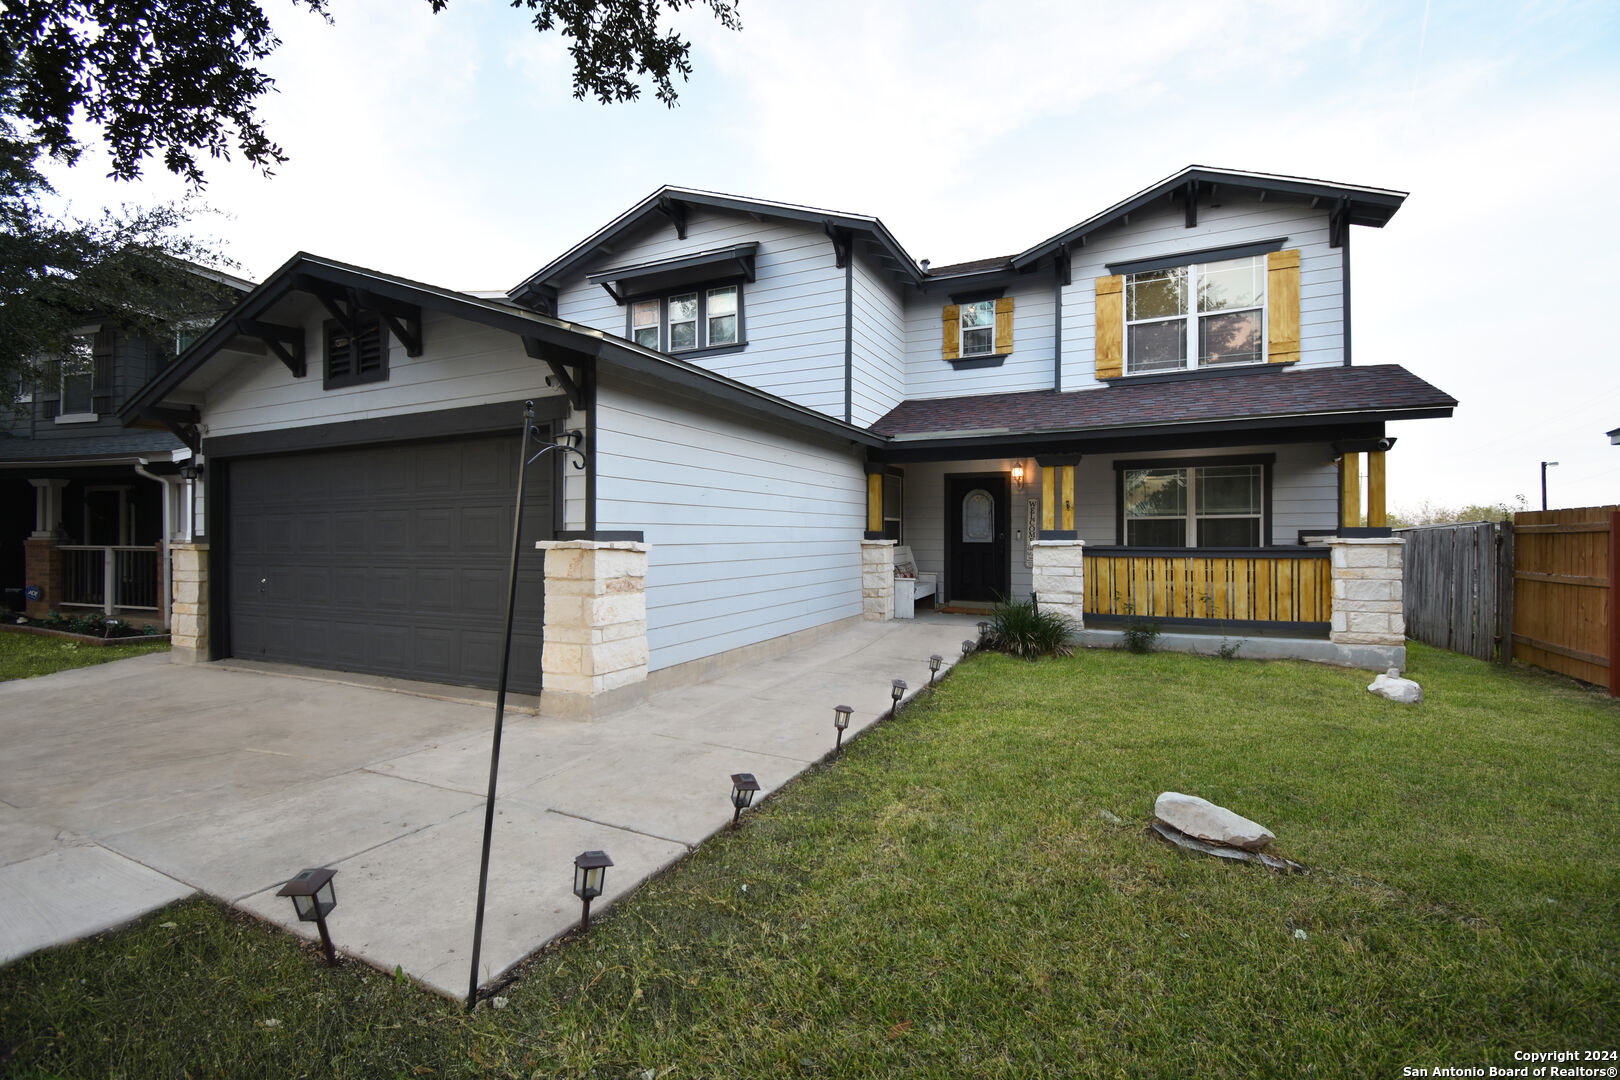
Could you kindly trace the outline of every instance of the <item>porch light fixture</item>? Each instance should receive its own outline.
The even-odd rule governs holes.
[[[835,709],[835,727],[837,731],[837,741],[835,747],[835,756],[841,752],[841,744],[843,735],[849,724],[852,712],[852,707],[847,705],[837,705]]]
[[[739,825],[741,811],[750,806],[756,793],[760,790],[760,784],[752,773],[740,773],[731,775],[733,786],[731,797],[735,809],[732,825],[733,830]]]
[[[591,901],[603,894],[606,868],[615,864],[604,851],[594,850],[581,853],[574,860],[575,869],[573,891],[583,902],[581,928],[582,933],[587,932],[589,927],[589,914]]]
[[[932,654],[929,659],[930,679],[930,685],[932,685],[943,663],[943,657],[939,654]]]
[[[908,687],[906,682],[901,679],[893,679],[891,685],[891,697],[893,705],[893,711],[897,713],[901,701]]]
[[[974,642],[970,640],[965,640],[961,643],[962,647],[962,655],[964,659],[970,655],[974,648]]]
[[[1024,488],[1025,476],[1024,465],[1020,462],[1013,466],[1011,472],[1014,483],[1020,489]]]
[[[335,890],[332,882],[335,872],[331,868],[305,868],[284,884],[276,895],[292,898],[298,919],[303,922],[316,921],[328,965],[336,967],[335,953],[324,918],[335,908]]]

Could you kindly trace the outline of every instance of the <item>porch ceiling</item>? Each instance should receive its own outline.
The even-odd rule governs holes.
[[[1090,441],[1148,429],[1185,435],[1202,428],[1277,428],[1285,426],[1376,425],[1390,420],[1449,416],[1457,400],[1396,365],[1282,371],[1274,369],[1222,373],[1220,377],[1110,385],[1102,389],[1062,392],[1050,390],[904,401],[871,426],[871,432],[889,438],[891,448],[924,449],[928,444],[958,446],[965,441],[996,442],[1046,436],[1052,441]]]

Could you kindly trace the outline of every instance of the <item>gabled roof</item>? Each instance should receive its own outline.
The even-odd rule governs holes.
[[[1456,400],[1395,364],[1360,367],[1339,366],[1291,371],[1267,367],[1179,381],[1124,382],[1101,389],[1063,392],[1048,390],[903,401],[868,429],[899,443],[918,440],[1004,439],[1022,435],[1099,435],[1131,430],[1259,420],[1335,421],[1350,418],[1360,421],[1382,421],[1450,415]]]
[[[688,205],[810,223],[863,236],[877,248],[879,260],[892,272],[913,285],[924,279],[921,269],[877,217],[665,185],[645,198],[510,290],[508,296],[519,305],[531,302],[544,288],[552,287],[588,262],[603,245],[611,245],[616,238],[655,216],[674,222],[684,235],[684,216]]]
[[[1332,208],[1338,227],[1351,224],[1383,227],[1405,200],[1406,192],[1297,177],[1191,165],[1011,258],[1011,268],[1020,270],[1069,246],[1083,243],[1086,236],[1162,199],[1175,197],[1179,193],[1196,195],[1223,187],[1308,197]]]
[[[161,407],[171,394],[235,339],[265,329],[263,316],[290,293],[332,288],[352,290],[372,303],[407,305],[506,331],[532,342],[547,355],[567,364],[604,363],[664,386],[709,397],[736,408],[775,420],[791,422],[859,443],[874,445],[881,441],[863,429],[683,361],[589,327],[552,318],[502,300],[485,299],[299,251],[119,408],[116,416],[128,426]]]

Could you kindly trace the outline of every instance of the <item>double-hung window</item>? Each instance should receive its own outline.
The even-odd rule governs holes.
[[[991,300],[960,304],[961,352],[962,357],[993,355],[994,351],[995,301]]]
[[[1264,328],[1266,257],[1261,255],[1208,263],[1199,263],[1128,274],[1125,281],[1125,309],[1127,348],[1126,374],[1145,374],[1217,366],[1264,363]]]
[[[59,363],[59,417],[89,416],[95,414],[95,354],[92,337],[88,335],[77,335],[72,338]]]
[[[640,298],[629,304],[629,337],[636,343],[645,347],[675,353],[721,348],[742,344],[742,306],[740,285],[736,282],[674,292],[664,296]]]
[[[1264,543],[1264,465],[1256,463],[1174,467],[1125,468],[1122,472],[1124,543],[1131,546],[1174,547],[1257,547]]]

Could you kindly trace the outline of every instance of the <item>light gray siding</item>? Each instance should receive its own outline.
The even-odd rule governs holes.
[[[597,479],[599,529],[643,531],[650,549],[646,592],[649,669],[656,670],[861,614],[860,540],[864,526],[865,482],[860,455],[845,444],[822,441],[782,427],[771,428],[667,395],[652,395],[605,375],[598,390]]]
[[[1063,294],[1063,386],[1065,390],[1098,386],[1095,377],[1095,280],[1108,273],[1106,266],[1111,263],[1286,237],[1285,247],[1301,250],[1301,367],[1343,364],[1342,251],[1329,246],[1327,210],[1272,196],[1262,203],[1253,196],[1235,194],[1219,206],[1200,206],[1197,226],[1188,230],[1180,207],[1153,210],[1131,216],[1130,224],[1115,224],[1087,237],[1086,245],[1072,252],[1072,282]]]
[[[950,303],[948,294],[908,294],[905,312],[906,352],[906,397],[930,398],[1049,389],[1053,387],[1053,346],[1054,285],[1049,273],[1035,273],[1008,288],[1006,295],[1013,298],[1014,339],[1012,352],[1000,367],[958,370],[942,357],[943,307]]]
[[[852,281],[852,423],[867,427],[893,408],[906,396],[905,346],[903,304],[900,292],[890,277],[863,255],[854,258]]]
[[[515,335],[449,317],[424,313],[424,351],[420,357],[407,357],[404,347],[390,337],[388,381],[330,390],[323,389],[322,327],[325,313],[310,301],[300,318],[289,308],[277,313],[277,320],[305,326],[308,374],[296,380],[281,363],[261,356],[230,368],[205,393],[204,416],[209,437],[333,423],[404,413],[436,411],[556,395],[545,385],[546,367],[527,356]]]
[[[938,573],[947,598],[950,594],[945,548],[945,531],[947,527],[946,478],[950,474],[1010,473],[1016,458],[1000,458],[963,461],[917,463],[904,465],[902,541],[911,547],[920,571]],[[1013,598],[1027,597],[1032,588],[1030,571],[1025,565],[1025,525],[1028,503],[1039,500],[1039,487],[1032,470],[1026,473],[1026,485],[1021,489],[1009,482],[1011,505],[1009,542],[1010,581]]]
[[[1076,527],[1081,539],[1090,544],[1116,544],[1117,502],[1115,460],[1195,459],[1199,457],[1276,454],[1272,475],[1272,539],[1274,544],[1295,545],[1299,530],[1331,530],[1338,526],[1338,471],[1332,460],[1334,454],[1328,444],[1294,444],[1224,448],[1201,451],[1173,451],[1088,455],[1082,459],[1076,471]],[[1039,475],[1036,469],[1034,485],[1038,491]]]
[[[585,273],[757,241],[756,280],[743,286],[746,349],[691,359],[695,364],[840,419],[844,418],[845,272],[836,266],[832,243],[821,229],[806,223],[768,219],[761,222],[747,215],[694,208],[689,216],[686,240],[680,240],[671,224],[651,224],[602,253],[559,289],[558,316],[622,337],[627,333],[626,308],[615,303],[601,286],[586,282]]]

